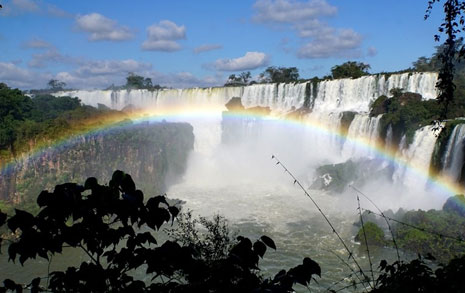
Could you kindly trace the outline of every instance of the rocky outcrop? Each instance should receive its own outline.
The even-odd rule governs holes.
[[[44,189],[51,189],[57,184],[67,182],[76,182],[81,183],[88,177],[95,177],[107,183],[114,170],[118,169],[130,174],[139,187],[149,196],[165,192],[168,185],[178,180],[185,170],[189,153],[193,149],[194,139],[192,126],[186,123],[143,123],[124,125],[93,134],[79,136],[61,145],[51,146],[33,155],[24,155],[16,159],[16,162],[0,170],[0,199],[16,203],[20,203],[34,198]]]

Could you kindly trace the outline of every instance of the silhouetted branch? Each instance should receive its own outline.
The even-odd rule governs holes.
[[[400,261],[400,256],[398,247],[392,228],[387,218],[384,214],[382,210],[366,195],[361,191],[359,189],[352,185],[348,185],[357,192],[364,197],[380,212],[381,216],[382,217],[383,217],[387,225],[392,237],[393,243],[395,247],[398,261]]]
[[[367,238],[364,224],[361,209],[360,204],[360,200],[358,194],[357,196],[358,210],[362,227],[366,248],[368,259],[370,267],[371,277],[372,275],[372,281],[374,281],[373,266],[371,259],[368,242]]]
[[[350,258],[353,260],[357,267],[360,273],[365,279],[369,279],[366,275],[361,267],[344,241],[340,235],[335,229],[333,225],[329,220],[327,216],[324,214],[319,206],[302,185],[300,182],[286,167],[275,155],[272,155],[272,159],[276,160],[276,165],[281,165],[285,172],[289,174],[294,181],[294,184],[298,183],[298,185],[302,190],[305,194],[312,202],[318,210],[330,227],[331,227],[332,231],[337,237],[342,244],[345,249],[348,253]],[[373,288],[370,282],[369,281],[369,285],[372,289]]]

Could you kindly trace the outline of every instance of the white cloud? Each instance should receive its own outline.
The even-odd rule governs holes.
[[[277,23],[294,23],[323,16],[329,16],[337,13],[337,8],[328,4],[325,0],[312,0],[305,2],[301,2],[290,0],[258,0],[254,5],[254,9],[256,10],[256,14],[252,19],[258,22],[271,23],[279,22]]]
[[[92,14],[80,15],[76,16],[76,24],[78,29],[87,33],[89,33],[89,41],[100,41],[104,40],[111,41],[124,41],[133,38],[133,33],[128,27],[119,25],[116,21],[108,18],[98,13],[90,13]]]
[[[326,0],[310,0],[306,1],[282,0],[257,0],[254,6],[255,14],[252,19],[257,22],[288,28],[294,31],[304,44],[297,51],[298,58],[319,58],[342,57],[349,57],[356,58],[361,56],[361,46],[363,39],[360,34],[351,29],[343,28],[333,28],[321,19],[324,17],[336,16],[337,12],[337,7],[328,4]],[[289,47],[285,48],[289,51]]]
[[[69,61],[68,58],[59,53],[56,49],[51,49],[44,52],[45,53],[34,54],[32,55],[32,59],[28,62],[28,66],[30,67],[37,68],[42,68],[46,67],[48,63],[65,63]]]
[[[32,71],[18,67],[17,65],[12,63],[0,62],[0,81],[6,83],[9,87],[16,88],[20,88],[24,89],[29,88],[42,88],[46,85],[47,81],[54,77],[51,74]]]
[[[194,48],[193,52],[196,54],[197,54],[209,51],[221,49],[223,48],[223,46],[219,44],[207,44]]]
[[[89,61],[84,63],[76,69],[75,73],[80,76],[88,76],[107,75],[120,74],[126,76],[130,72],[140,72],[148,70],[153,66],[149,63],[143,63],[136,61],[132,59],[126,60],[109,60]]]
[[[163,20],[156,24],[152,25],[147,28],[147,40],[143,41],[142,48],[143,50],[171,52],[181,50],[181,45],[175,41],[187,38],[186,37],[186,30],[185,26],[179,26],[175,23],[171,21],[167,20]]]
[[[171,52],[178,51],[181,49],[181,45],[175,41],[167,40],[147,40],[142,44],[142,48],[143,50],[154,51],[158,51]]]
[[[346,57],[357,58],[361,56],[361,52],[360,48],[362,41],[362,37],[357,33],[350,29],[340,29],[342,30],[334,31],[329,34],[324,34],[316,36],[309,42],[300,48],[297,54],[299,58],[317,58],[340,57]]]
[[[38,38],[34,38],[29,41],[24,43],[23,46],[23,47],[33,49],[42,49],[53,48],[54,46],[50,43],[44,40]]]
[[[262,67],[268,65],[269,61],[269,57],[265,53],[259,52],[247,52],[244,56],[233,59],[219,59],[215,61],[212,65],[213,68],[220,71],[232,71],[251,70]]]

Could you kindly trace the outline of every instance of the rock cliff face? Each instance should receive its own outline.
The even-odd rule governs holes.
[[[132,176],[138,187],[142,189],[147,196],[152,196],[166,191],[167,186],[180,178],[185,170],[189,153],[193,149],[194,139],[192,126],[186,123],[146,123],[135,125],[126,125],[92,134],[80,136],[64,144],[52,146],[33,155],[25,155],[16,159],[15,163],[0,170],[0,199],[16,203],[32,200],[44,189],[51,189],[57,184],[68,182],[76,182],[82,184],[87,177],[95,177],[107,183],[114,170],[122,170]]]

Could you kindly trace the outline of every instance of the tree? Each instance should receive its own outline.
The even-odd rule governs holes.
[[[285,83],[294,82],[298,81],[299,77],[299,73],[297,68],[295,67],[276,67],[272,66],[267,68],[264,72],[260,74],[260,77],[263,82],[278,83]]]
[[[240,74],[240,78],[241,78],[243,83],[247,84],[251,77],[251,75],[250,71],[246,71],[248,72],[243,72]]]
[[[226,81],[225,86],[236,86],[247,85],[251,77],[251,74],[248,70],[247,72],[243,72],[238,75],[234,74],[231,74],[228,78],[227,83]]]
[[[66,268],[66,271],[55,271],[46,276],[48,287],[44,289],[56,292],[250,292],[291,292],[294,284],[298,283],[306,286],[315,275],[320,276],[321,270],[318,264],[309,258],[304,258],[303,263],[287,271],[281,270],[273,279],[263,279],[258,272],[259,259],[263,257],[268,248],[276,249],[275,242],[265,235],[254,242],[239,235],[233,245],[219,246],[221,251],[212,251],[212,246],[193,246],[169,240],[159,244],[153,235],[165,224],[173,224],[180,210],[176,207],[170,204],[163,195],[150,198],[144,204],[144,195],[135,185],[130,175],[120,171],[115,171],[108,185],[100,185],[95,177],[88,178],[83,186],[73,183],[67,183],[56,186],[53,192],[42,191],[36,200],[41,209],[36,216],[16,208],[16,214],[7,220],[7,216],[0,212],[0,227],[6,223],[9,229],[20,236],[8,247],[9,260],[18,260],[23,265],[30,259],[40,257],[49,260],[53,254],[60,253],[65,245],[81,250],[89,257],[78,266]],[[134,271],[144,269],[147,274],[154,276],[151,283],[147,284],[133,276]],[[0,291],[9,289],[18,292],[23,287],[10,280],[5,280]],[[31,292],[40,292],[41,276],[31,281]],[[212,229],[221,228],[221,221],[212,221],[205,225],[213,225]],[[221,232],[214,232],[213,237],[225,235]],[[218,240],[216,244],[221,244],[224,240]]]
[[[16,129],[20,121],[24,121],[29,115],[33,107],[33,104],[30,98],[26,96],[18,89],[10,89],[6,84],[2,83],[0,85],[0,149],[7,147],[14,153],[14,144],[17,134]]]
[[[56,79],[51,79],[47,84],[49,88],[53,91],[59,91],[64,90],[65,86],[66,88],[66,83],[58,80]]]
[[[140,76],[130,72],[126,78],[126,83],[125,87],[129,89],[140,89],[144,88],[144,83],[145,81],[143,76]]]
[[[465,11],[465,2],[460,0],[446,0],[443,5],[444,13],[444,21],[438,28],[439,33],[446,35],[446,39],[443,44],[443,50],[439,53],[438,58],[441,64],[438,76],[438,81],[436,86],[439,91],[439,94],[437,100],[444,105],[444,111],[440,119],[446,119],[449,105],[454,99],[455,86],[454,82],[455,66],[456,61],[463,59],[465,55],[465,46],[458,41],[457,35],[465,30],[465,19],[463,14]],[[440,2],[440,0],[429,0],[425,16],[425,19],[428,19],[436,2]],[[440,37],[437,33],[434,37],[435,41],[440,41]]]
[[[331,69],[332,77],[333,79],[346,78],[358,78],[364,75],[370,74],[368,72],[369,68],[370,70],[370,65],[362,63],[363,62],[348,61],[340,65],[333,66]]]

